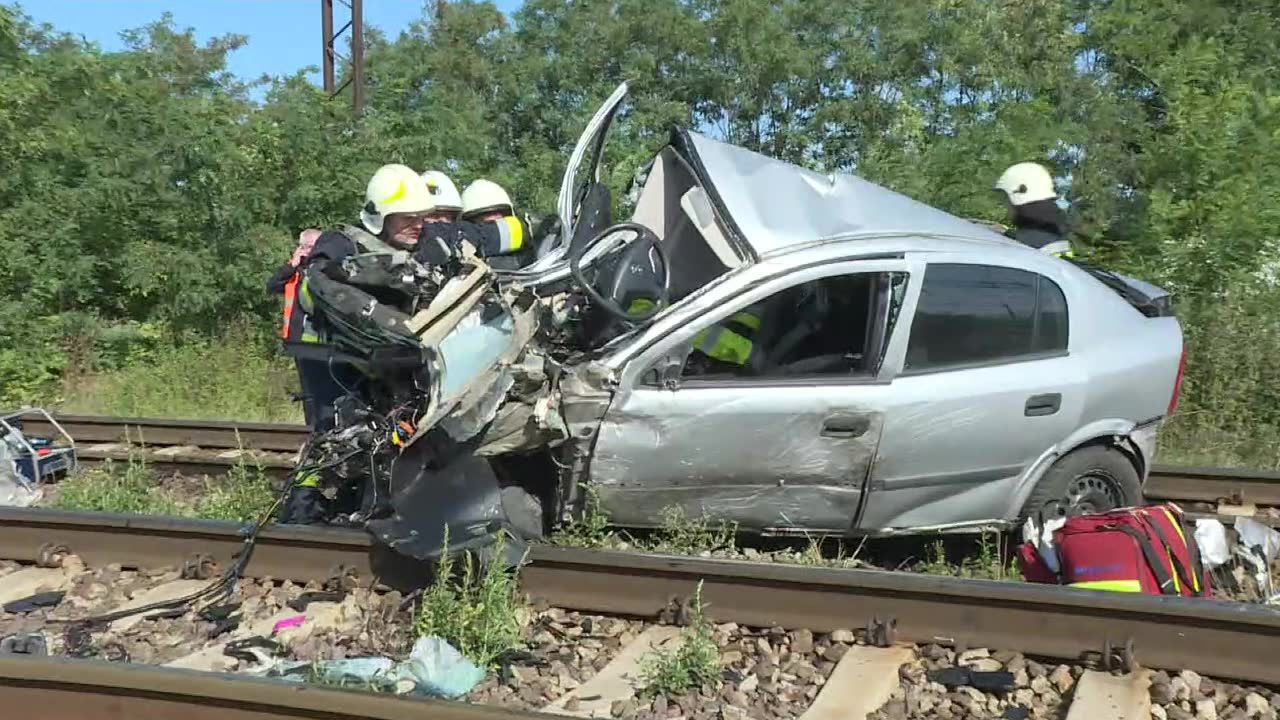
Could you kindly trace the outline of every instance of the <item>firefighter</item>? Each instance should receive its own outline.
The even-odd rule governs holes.
[[[321,232],[317,229],[307,229],[300,234],[298,244],[290,260],[283,264],[268,282],[267,289],[270,294],[283,294],[284,300],[281,334],[282,341],[301,340],[304,334],[313,331],[297,303],[297,290],[301,280],[299,268],[309,256]],[[311,359],[295,358],[295,366],[298,374],[305,421],[308,426],[314,427],[316,416],[312,389],[316,382],[315,378],[322,377],[325,372],[324,366]]]
[[[761,328],[763,305],[757,304],[736,313],[696,334],[693,339],[696,363],[705,366],[698,372],[713,372],[719,367],[736,374],[753,367],[753,361],[759,361],[753,340]]]
[[[1075,257],[1067,236],[1067,231],[1064,213],[1057,204],[1058,199],[1051,174],[1041,165],[1029,162],[1012,165],[999,177],[993,189],[1004,194],[1008,204],[1014,239],[1030,247],[1064,258]]]
[[[468,186],[459,200],[460,219],[448,219],[445,213],[433,213],[424,228],[419,248],[418,259],[429,264],[440,265],[457,256],[460,245],[464,240],[474,247],[478,255],[484,258],[491,267],[502,270],[516,270],[527,261],[531,246],[529,224],[515,215],[510,199],[505,190],[495,183],[481,179]],[[454,197],[447,191],[453,185],[441,183],[440,202],[449,203]]]
[[[287,344],[295,357],[315,361],[323,370],[309,388],[315,417],[313,431],[323,432],[333,428],[336,401],[344,395],[360,395],[365,377],[357,368],[335,359],[332,349],[326,342],[323,324],[316,315],[311,285],[343,281],[342,260],[355,254],[393,250],[414,250],[426,218],[436,204],[420,176],[409,167],[397,163],[381,166],[369,181],[360,215],[363,228],[345,226],[320,233],[298,273],[301,278],[296,288],[297,302],[304,314],[304,330]],[[312,471],[298,477],[281,512],[280,522],[308,524],[322,521],[329,513],[319,488],[319,475]]]
[[[437,170],[427,170],[420,175],[432,197],[434,204],[433,208],[426,218],[428,222],[456,222],[463,211],[464,202],[455,185],[445,173]]]
[[[533,258],[529,256],[533,246],[527,222],[516,215],[510,196],[500,185],[490,180],[481,178],[467,186],[462,195],[462,220],[480,226],[480,238],[478,246],[482,255],[492,258],[490,264],[501,269],[517,269]]]

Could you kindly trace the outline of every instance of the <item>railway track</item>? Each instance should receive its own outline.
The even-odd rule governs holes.
[[[970,647],[993,647],[1053,658],[1079,658],[1111,648],[1132,647],[1136,661],[1147,667],[1188,668],[1220,677],[1280,685],[1280,668],[1273,659],[1280,636],[1280,613],[1264,606],[1116,593],[1091,592],[1037,584],[978,581],[919,574],[837,569],[540,546],[532,547],[521,575],[524,591],[552,606],[618,616],[653,617],[672,606],[673,599],[688,598],[700,581],[714,620],[756,627],[806,628],[815,632],[867,627],[877,619],[892,622],[892,635],[899,641]],[[56,546],[79,557],[87,566],[178,567],[196,558],[226,567],[244,546],[243,527],[225,522],[26,509],[0,508],[0,558],[35,563]],[[244,572],[246,577],[305,582],[330,580],[339,575],[374,577],[382,584],[407,588],[424,576],[422,567],[375,544],[362,531],[284,526],[264,528]]]
[[[157,470],[214,475],[249,459],[270,475],[281,477],[293,467],[295,455],[307,438],[307,428],[301,425],[62,415],[56,419],[78,443],[80,459],[89,463],[127,459],[143,445],[142,457]],[[1257,506],[1280,507],[1280,471],[1230,468],[1200,468],[1156,465],[1152,470],[1145,489],[1148,499],[1237,507]],[[34,414],[23,418],[24,427],[32,434],[54,433],[54,429],[42,418]]]
[[[995,648],[1032,657],[1097,664],[1114,658],[1129,665],[1126,683],[1147,677],[1143,668],[1187,669],[1243,682],[1280,686],[1280,668],[1274,662],[1274,649],[1280,638],[1280,614],[1263,607],[1197,600],[1083,591],[1019,583],[999,583],[910,574],[778,565],[534,546],[521,573],[522,589],[545,606],[611,617],[654,619],[686,603],[699,585],[713,621],[748,628],[776,628],[760,635],[803,629],[816,635],[866,628],[866,644],[849,647],[860,663],[880,657],[890,658],[879,680],[899,684],[899,664],[918,651],[911,644],[956,648]],[[192,720],[278,720],[298,718],[442,718],[446,720],[529,720],[538,716],[475,704],[417,700],[180,669],[0,654],[0,704],[25,708],[23,718],[77,718],[100,720],[188,717]],[[0,559],[48,563],[51,548],[76,556],[87,567],[176,567],[194,560],[226,567],[244,546],[243,529],[231,523],[24,509],[0,509]],[[333,579],[337,574],[394,586],[423,577],[423,569],[377,548],[362,531],[270,526],[258,536],[255,551],[244,572],[247,578],[301,583]],[[1068,717],[1138,717],[1130,714],[1075,714],[1088,698],[1082,677]]]

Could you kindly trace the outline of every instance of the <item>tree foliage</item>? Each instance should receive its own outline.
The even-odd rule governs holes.
[[[1002,167],[1027,158],[1049,164],[1061,178],[1079,244],[1095,259],[1171,288],[1184,307],[1193,373],[1202,372],[1198,344],[1231,335],[1213,327],[1214,308],[1229,303],[1236,318],[1259,318],[1249,303],[1273,303],[1280,202],[1280,95],[1275,88],[1280,12],[1273,3],[1099,0],[856,0],[530,0],[508,17],[486,1],[431,2],[418,23],[366,33],[366,115],[355,121],[344,98],[331,100],[299,75],[269,80],[260,99],[226,69],[226,57],[245,41],[232,35],[201,44],[166,18],[127,34],[127,48],[114,53],[32,22],[15,8],[0,7],[0,287],[7,301],[0,311],[0,398],[34,397],[61,373],[71,350],[89,346],[104,332],[217,333],[229,318],[275,315],[262,283],[302,227],[353,219],[365,181],[377,165],[393,161],[446,170],[461,183],[483,174],[507,185],[518,204],[538,214],[552,209],[567,152],[601,99],[622,79],[632,84],[631,102],[611,136],[606,170],[616,195],[677,122],[779,158],[825,170],[853,172],[958,214],[999,220],[1004,209],[989,188]],[[1212,399],[1194,395],[1189,403],[1212,410]]]

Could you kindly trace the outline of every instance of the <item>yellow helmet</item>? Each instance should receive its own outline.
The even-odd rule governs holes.
[[[445,173],[435,170],[429,170],[422,173],[421,178],[433,199],[434,205],[433,209],[460,212],[464,206],[455,185]]]
[[[465,188],[462,194],[462,212],[464,217],[470,216],[483,212],[498,210],[502,210],[508,213],[514,213],[513,205],[507,192],[498,184],[486,179],[477,179]]]
[[[387,164],[378,169],[368,183],[364,206],[361,212],[362,223],[371,232],[376,235],[381,233],[387,215],[401,213],[424,213],[434,209],[433,199],[415,171],[403,164]]]

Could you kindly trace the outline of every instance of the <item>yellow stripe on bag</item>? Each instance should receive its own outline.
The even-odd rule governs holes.
[[[1088,581],[1072,583],[1068,586],[1083,589],[1087,589],[1118,592],[1141,592],[1140,580],[1105,580],[1103,581]]]

